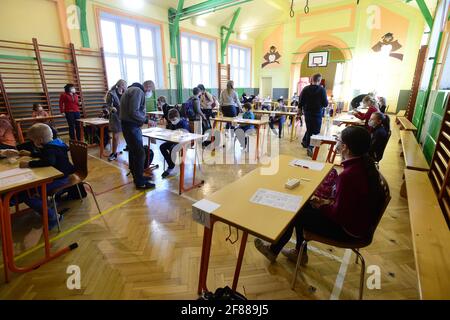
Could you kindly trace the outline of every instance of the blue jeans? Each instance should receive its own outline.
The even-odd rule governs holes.
[[[69,128],[69,135],[71,140],[75,140],[75,135],[77,140],[81,140],[81,131],[80,122],[77,121],[77,119],[80,119],[80,112],[69,112],[65,113],[66,118]]]
[[[312,135],[320,134],[322,121],[322,114],[320,113],[318,114],[305,114],[306,131],[302,141],[303,146],[310,148],[310,139]]]
[[[145,180],[143,174],[144,170],[145,154],[143,143],[142,131],[139,125],[129,122],[122,121],[122,129],[123,135],[128,147],[129,161],[129,168],[133,176],[133,179],[136,186],[141,186],[145,184]]]
[[[43,204],[41,194],[41,189],[39,186],[38,192],[30,197],[26,191],[18,194],[18,203],[25,203],[29,207],[35,211],[42,215],[42,206]],[[46,185],[47,194],[60,187],[68,183],[68,179],[66,176],[65,178],[57,179],[50,183]],[[49,204],[47,209],[48,215],[49,225],[55,224],[57,219],[53,204]],[[15,205],[15,200],[14,197],[11,201],[11,205]]]

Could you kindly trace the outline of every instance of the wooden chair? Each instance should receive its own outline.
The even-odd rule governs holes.
[[[52,201],[53,207],[58,217],[59,215],[57,209],[56,200],[56,196],[60,193],[66,189],[71,187],[76,186],[81,201],[83,201],[82,195],[79,186],[79,184],[87,185],[90,189],[94,199],[97,208],[100,214],[101,211],[94,191],[90,183],[85,181],[88,175],[87,154],[88,156],[88,146],[86,143],[74,140],[69,141],[69,145],[72,161],[74,165],[75,169],[75,173],[71,174],[68,178],[68,183],[55,190],[48,194]],[[59,219],[57,219],[58,223],[58,227],[59,231],[61,231]]]
[[[384,190],[386,199],[382,209],[377,217],[371,232],[365,239],[355,238],[343,232],[339,237],[329,237],[326,235],[321,235],[304,229],[303,232],[304,240],[301,246],[292,282],[292,289],[294,289],[301,260],[305,247],[309,241],[315,241],[340,248],[350,249],[357,255],[355,263],[358,264],[358,260],[361,259],[361,271],[360,278],[359,299],[361,300],[363,296],[363,292],[365,275],[365,261],[363,257],[359,252],[359,249],[366,247],[371,244],[375,231],[391,199],[389,187],[384,177],[380,173],[380,181]]]

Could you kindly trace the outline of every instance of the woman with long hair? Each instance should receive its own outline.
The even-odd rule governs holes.
[[[353,111],[354,116],[360,119],[365,121],[365,125],[368,129],[369,128],[368,123],[370,118],[372,114],[376,112],[380,112],[377,100],[374,96],[370,95],[367,95],[362,101],[363,105],[369,109],[366,113],[362,113],[357,111]]]
[[[270,244],[260,239],[255,239],[255,245],[258,250],[271,261],[275,261],[280,251],[291,261],[296,262],[300,247],[303,241],[303,229],[328,237],[340,239],[341,237],[364,239],[371,237],[382,212],[385,201],[385,194],[381,182],[379,173],[373,159],[368,155],[371,139],[369,132],[364,127],[352,126],[343,130],[336,146],[342,157],[343,172],[338,176],[335,195],[334,199],[326,199],[314,198],[300,211],[294,220],[277,242]],[[295,227],[296,233],[296,248],[289,250],[283,248],[289,241]],[[301,258],[301,263],[306,264],[308,259],[305,248],[304,254]]]
[[[109,113],[109,129],[112,133],[112,148],[111,153],[108,158],[109,162],[117,159],[117,150],[120,138],[120,134],[122,130],[120,118],[120,100],[127,87],[127,84],[125,80],[121,79],[108,91],[106,98],[106,103],[108,107]]]
[[[220,95],[220,103],[222,114],[226,117],[236,117],[242,109],[240,101],[237,93],[234,88],[234,81],[230,80],[227,83],[227,88],[222,91]],[[230,128],[234,129],[229,122],[228,124],[227,122],[226,129]]]

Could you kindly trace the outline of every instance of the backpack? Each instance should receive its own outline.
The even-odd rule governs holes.
[[[246,301],[247,299],[245,296],[237,292],[232,290],[230,287],[226,286],[225,288],[218,288],[214,293],[210,292],[206,292],[202,294],[202,296],[197,300],[229,300],[242,301]]]
[[[181,116],[186,118],[192,121],[196,120],[196,114],[194,108],[194,98],[189,98],[186,102],[182,104],[181,109]]]

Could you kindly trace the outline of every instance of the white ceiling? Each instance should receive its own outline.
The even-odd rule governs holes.
[[[234,29],[238,32],[246,33],[252,38],[256,38],[258,34],[268,27],[277,25],[284,22],[288,19],[290,19],[289,15],[291,0],[254,0],[249,2],[241,4],[238,6],[223,9],[216,12],[209,13],[201,16],[202,19],[206,20],[208,26],[220,27],[222,25],[228,26],[235,11],[239,6],[241,10],[239,18]],[[322,6],[328,6],[341,3],[347,1],[339,0],[309,0],[309,5],[310,11]],[[178,0],[144,0],[147,2],[161,7],[167,9],[171,7],[177,8]],[[306,0],[294,0],[294,11],[303,11]],[[206,0],[185,0],[184,5],[185,8],[205,1]],[[436,6],[437,0],[425,0],[433,13]],[[404,0],[377,0],[376,3],[390,3],[393,1],[404,2]],[[413,1],[408,4],[417,8],[416,2]]]

